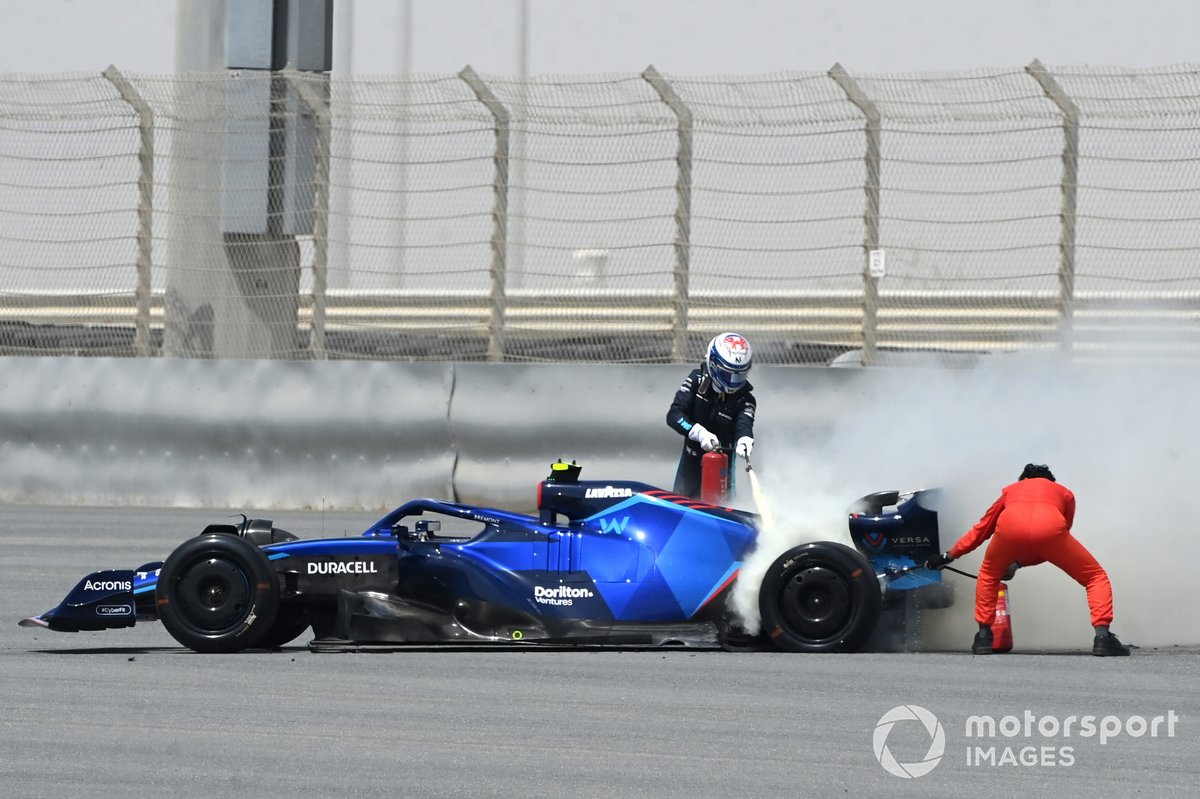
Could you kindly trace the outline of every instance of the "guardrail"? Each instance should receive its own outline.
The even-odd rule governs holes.
[[[1200,292],[1161,293],[1077,292],[1071,318],[1063,316],[1057,291],[999,292],[879,290],[873,336],[879,348],[957,351],[998,351],[1066,347],[1079,354],[1122,358],[1139,353],[1171,357],[1200,355]],[[831,290],[796,292],[748,292],[736,297],[692,294],[684,332],[702,339],[728,328],[754,338],[848,349],[861,346],[866,337],[864,301],[860,292]],[[671,340],[677,333],[677,317],[668,291],[596,289],[587,291],[510,291],[503,316],[504,340],[639,337]],[[486,291],[329,290],[324,305],[324,331],[334,334],[375,333],[479,339],[483,347],[494,333],[491,297]],[[0,294],[0,324],[134,328],[138,320],[138,300],[132,292],[95,293]],[[164,294],[152,292],[144,323],[160,342],[164,321]],[[307,336],[314,328],[312,296],[300,295],[296,331]],[[15,354],[11,343],[0,329],[0,353]]]

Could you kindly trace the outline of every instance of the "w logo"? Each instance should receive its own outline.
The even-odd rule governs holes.
[[[612,517],[599,519],[602,533],[615,533],[619,534],[624,532],[629,520],[629,516],[625,516],[619,519]]]

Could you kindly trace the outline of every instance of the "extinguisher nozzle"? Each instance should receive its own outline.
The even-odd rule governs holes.
[[[745,459],[745,472],[749,472],[753,471],[749,457],[747,456]]]

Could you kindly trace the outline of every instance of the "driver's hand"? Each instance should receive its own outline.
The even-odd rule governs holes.
[[[699,424],[694,424],[688,433],[688,438],[700,445],[701,449],[707,452],[712,451],[718,447],[720,442],[718,437]]]
[[[1013,579],[1021,564],[1015,561],[1009,565],[1002,576],[1002,580],[1008,581]]]

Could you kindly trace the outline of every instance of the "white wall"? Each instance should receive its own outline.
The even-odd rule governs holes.
[[[1154,66],[1196,61],[1196,31],[1200,29],[1200,4],[1190,0],[1156,0],[1147,4],[1115,0],[811,0],[528,0],[528,69],[533,74],[635,72],[652,63],[668,74],[705,74],[827,70],[836,61],[857,72],[937,71],[1025,65],[1035,57],[1050,65]],[[522,0],[335,0],[336,19],[353,23],[353,53],[335,53],[335,65],[362,74],[392,74],[408,64],[413,72],[453,72],[470,62],[480,73],[519,74]],[[168,73],[174,70],[175,2],[165,0],[0,0],[0,72],[100,71],[111,63],[128,72]],[[403,21],[411,5],[412,53],[405,53]]]

